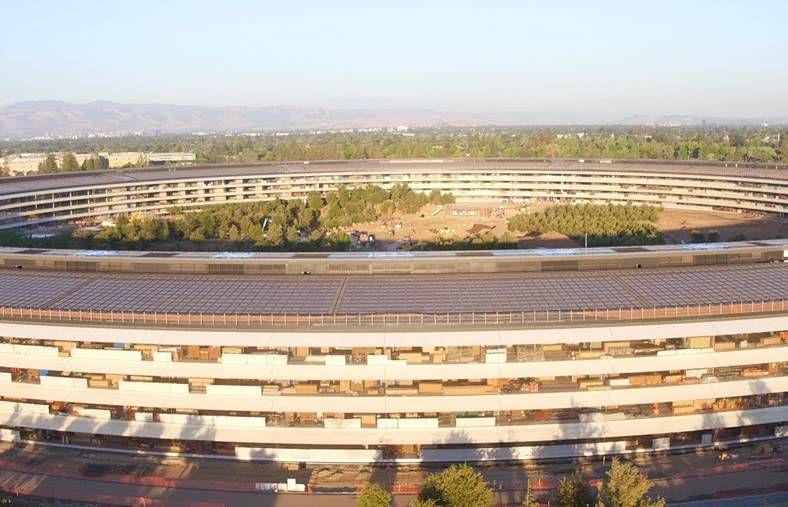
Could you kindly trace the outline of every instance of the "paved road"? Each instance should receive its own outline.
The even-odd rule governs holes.
[[[683,502],[670,504],[675,507],[759,507],[784,506],[788,505],[788,493],[771,493],[773,494],[757,495],[744,498],[741,497],[729,499],[719,499],[700,501]]]
[[[359,484],[371,480],[390,486],[394,483],[418,485],[426,475],[440,467],[312,467],[302,468],[211,459],[192,459],[140,456],[37,446],[13,446],[3,443],[0,447],[0,487],[6,490],[17,488],[43,496],[73,496],[88,491],[103,498],[130,499],[127,504],[140,497],[162,501],[159,505],[178,506],[203,504],[207,507],[222,505],[245,505],[293,507],[352,506],[355,500],[352,495],[329,495],[265,494],[249,491],[254,482],[284,482],[287,477],[295,477],[300,483],[308,483],[317,491],[351,492]],[[763,492],[776,487],[788,492],[788,462],[780,455],[771,459],[752,459],[750,449],[738,450],[739,463],[721,469],[715,452],[635,458],[635,462],[642,466],[655,483],[655,492],[674,502],[715,497],[721,503],[721,494],[738,495]],[[570,473],[579,467],[588,477],[602,477],[608,463],[596,461],[539,464],[506,464],[477,467],[493,485],[510,488],[517,483],[524,484],[526,476],[535,485],[541,478],[548,487],[551,480]],[[500,491],[495,500],[500,504],[520,503],[521,491]],[[139,482],[147,479],[171,480],[171,487],[159,487]],[[397,507],[407,506],[408,496],[397,496]]]

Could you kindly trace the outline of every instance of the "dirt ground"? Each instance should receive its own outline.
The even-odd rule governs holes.
[[[376,240],[375,250],[409,250],[409,242],[414,245],[423,242],[439,242],[443,240],[461,240],[488,232],[499,238],[507,231],[507,219],[520,212],[522,204],[502,205],[498,203],[464,204],[460,203],[440,208],[430,204],[415,214],[398,215],[393,218],[358,224],[352,229],[374,235]],[[739,240],[743,238],[749,240],[780,238],[788,238],[788,218],[766,215],[676,210],[667,209],[662,212],[656,225],[664,234],[665,244],[691,243],[691,232],[698,231],[707,235],[712,232],[717,232],[720,241]],[[555,231],[538,236],[516,235],[519,248],[574,248],[583,245]],[[545,208],[538,203],[529,205],[528,211],[536,211]],[[454,210],[478,213],[473,215],[455,215]]]
[[[740,235],[749,240],[780,238],[788,238],[788,219],[772,215],[764,215],[695,211],[673,210],[663,210],[656,225],[663,233],[666,243],[673,244],[685,242],[689,242],[692,231],[698,231],[707,235],[714,230],[718,233],[720,241],[732,240]]]
[[[399,246],[407,242],[419,243],[424,242],[437,242],[441,240],[461,240],[475,234],[481,235],[488,231],[499,237],[507,230],[506,221],[506,216],[513,216],[517,209],[500,216],[453,216],[450,207],[426,206],[416,214],[398,214],[391,218],[356,224],[353,229],[374,235],[378,249],[386,249],[388,244],[394,243]]]
[[[520,212],[522,205],[518,204],[503,205],[499,203],[459,204],[443,206],[427,205],[416,214],[408,214],[398,215],[392,218],[357,224],[352,228],[358,231],[366,232],[375,236],[378,249],[382,250],[399,248],[406,249],[408,243],[439,242],[443,240],[461,240],[490,233],[499,239],[507,230],[507,219]],[[571,248],[579,246],[574,240],[556,232],[552,232],[536,236],[526,236],[515,234],[520,248]],[[455,209],[458,213],[474,213],[468,215],[454,214]],[[532,205],[527,209],[534,210],[538,208]]]

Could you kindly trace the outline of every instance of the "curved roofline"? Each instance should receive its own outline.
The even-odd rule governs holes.
[[[428,170],[449,166],[455,169],[483,169],[486,165],[515,164],[510,170],[538,170],[542,169],[614,172],[625,167],[632,171],[654,173],[676,173],[706,176],[763,178],[783,181],[788,180],[788,165],[739,162],[694,161],[690,162],[647,159],[571,159],[527,158],[464,159],[444,158],[440,159],[383,159],[264,162],[244,164],[170,165],[166,166],[48,174],[40,174],[2,179],[4,189],[0,187],[0,195],[9,195],[27,192],[37,192],[81,186],[107,185],[158,180],[168,176],[172,179],[198,178],[215,175],[214,171],[229,170],[227,176],[247,176],[269,174],[340,172],[387,170],[393,165],[404,170],[414,168],[407,166],[416,165],[421,169]],[[53,182],[52,186],[40,185],[45,181]],[[742,169],[750,169],[745,173]],[[109,181],[113,177],[118,179]]]

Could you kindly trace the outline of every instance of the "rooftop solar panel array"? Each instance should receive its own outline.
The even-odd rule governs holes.
[[[598,274],[587,275],[574,273],[567,276],[533,274],[529,275],[472,277],[431,277],[427,278],[407,277],[390,279],[384,284],[376,283],[373,277],[360,277],[349,281],[343,295],[340,313],[374,313],[384,311],[402,313],[513,312],[539,310],[563,310],[593,307],[602,308],[615,308],[632,305],[631,300],[614,277]]]
[[[710,267],[702,270],[688,269],[679,269],[625,273],[619,275],[620,279],[651,306],[667,306],[694,305],[700,302],[707,304],[716,304],[743,301],[770,300],[782,299],[788,297],[788,270],[782,265],[764,265],[742,266],[735,269],[726,266]]]
[[[96,279],[83,289],[64,296],[52,305],[53,309],[64,309],[146,312],[269,314],[330,313],[333,298],[337,291],[340,280],[334,278],[288,279],[283,277],[249,278],[173,276],[169,277],[133,276],[105,276]]]
[[[461,275],[436,277],[412,275],[335,277],[331,276],[170,275],[166,276],[99,273],[62,273],[0,270],[0,306],[14,307],[104,311],[275,315],[366,314],[419,313],[429,314],[575,310],[680,306],[788,299],[788,264],[777,263],[624,271],[529,273],[483,276]]]
[[[0,305],[4,306],[27,307],[44,307],[56,297],[78,287],[86,281],[82,278],[75,275],[69,276],[51,275],[40,273],[33,276],[11,271],[0,272]]]

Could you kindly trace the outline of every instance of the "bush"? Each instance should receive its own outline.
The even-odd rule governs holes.
[[[439,473],[431,474],[427,479],[418,497],[422,502],[431,500],[437,505],[445,507],[489,507],[493,500],[493,493],[481,474],[477,472],[468,464],[453,465]]]
[[[387,507],[391,506],[392,500],[392,495],[376,483],[366,483],[356,498],[356,505],[359,507]]]

